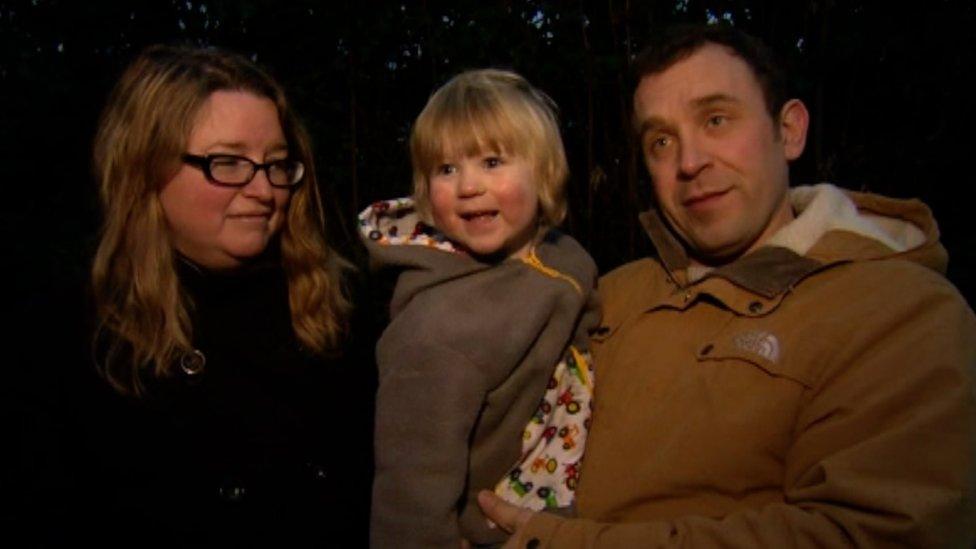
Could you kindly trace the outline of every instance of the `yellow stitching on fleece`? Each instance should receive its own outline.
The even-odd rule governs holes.
[[[572,354],[577,367],[578,376],[584,385],[592,390],[593,386],[591,378],[588,372],[589,367],[589,363],[585,356],[581,353],[572,345],[570,345],[570,351]]]
[[[536,254],[535,250],[533,247],[526,257],[519,258],[526,264],[544,274],[555,279],[561,279],[569,282],[580,295],[583,295],[582,289],[577,281],[570,276],[556,270],[543,264]]]

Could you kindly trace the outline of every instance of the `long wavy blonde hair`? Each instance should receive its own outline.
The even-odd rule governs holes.
[[[174,263],[176,259],[159,196],[160,188],[175,175],[198,110],[215,90],[245,90],[275,102],[290,154],[306,165],[304,181],[293,193],[280,236],[281,261],[287,279],[292,325],[298,341],[312,353],[325,354],[337,346],[345,330],[349,303],[341,285],[342,272],[349,265],[325,243],[325,222],[308,135],[287,102],[283,90],[268,74],[241,56],[220,50],[152,45],[128,67],[116,85],[103,112],[94,145],[94,165],[104,217],[101,237],[92,268],[92,285],[98,324],[95,336],[96,363],[110,384],[122,393],[142,395],[146,374],[161,378],[172,374],[181,357],[192,350],[193,328],[189,313],[193,305],[179,283]]]

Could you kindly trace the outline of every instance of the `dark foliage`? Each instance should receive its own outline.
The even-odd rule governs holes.
[[[565,227],[588,247],[604,271],[647,251],[635,214],[648,203],[649,182],[636,162],[628,137],[629,93],[624,75],[628,60],[654,32],[673,22],[724,20],[760,36],[785,55],[793,66],[795,90],[814,113],[807,153],[794,167],[794,184],[828,180],[850,188],[923,199],[934,208],[950,253],[950,277],[968,297],[976,295],[976,235],[965,222],[963,167],[972,147],[973,100],[965,83],[975,59],[967,40],[976,20],[972,3],[959,0],[933,0],[927,3],[815,0],[784,2],[700,0],[639,1],[545,1],[359,2],[200,0],[135,2],[37,0],[0,3],[0,128],[6,183],[2,217],[4,241],[21,267],[15,282],[32,290],[18,294],[25,300],[68,270],[83,271],[95,237],[98,215],[89,162],[90,139],[109,88],[133,54],[152,42],[180,42],[217,45],[252,55],[282,80],[312,130],[335,231],[349,233],[354,213],[371,201],[409,192],[409,167],[405,143],[411,123],[433,89],[461,69],[491,65],[516,69],[558,102],[571,165],[571,215]]]

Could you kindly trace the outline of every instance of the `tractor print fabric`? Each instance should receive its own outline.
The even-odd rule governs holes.
[[[440,232],[416,218],[415,211],[414,202],[410,197],[375,202],[359,214],[359,230],[365,237],[382,245],[414,245],[434,248],[447,252],[457,252],[455,246]]]
[[[535,510],[567,507],[573,502],[592,410],[593,371],[589,355],[570,346],[563,360],[557,365],[537,410],[524,431],[522,457],[509,474],[496,485],[495,492],[504,499],[517,505]]]

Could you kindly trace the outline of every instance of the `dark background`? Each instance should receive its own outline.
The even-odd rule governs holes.
[[[84,275],[97,238],[98,210],[89,156],[97,118],[111,86],[126,64],[146,45],[163,41],[222,46],[250,55],[282,81],[312,133],[335,235],[350,234],[355,212],[373,200],[408,194],[410,183],[406,138],[412,121],[434,89],[462,69],[489,66],[511,68],[523,74],[558,102],[572,174],[569,186],[571,213],[565,227],[589,249],[604,272],[648,250],[635,214],[649,204],[650,186],[627,138],[626,64],[652,34],[673,22],[726,21],[761,37],[786,56],[794,69],[796,91],[813,113],[807,152],[794,166],[794,185],[827,180],[848,188],[923,199],[935,210],[950,257],[949,277],[971,301],[976,294],[976,239],[967,220],[974,98],[968,82],[975,63],[970,37],[976,22],[973,3],[963,0],[933,0],[907,3],[851,1],[535,1],[369,2],[174,0],[147,2],[31,0],[0,2],[0,145],[2,189],[0,227],[14,304],[26,305],[51,286]]]

